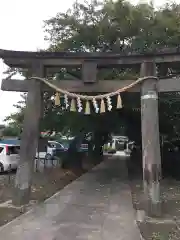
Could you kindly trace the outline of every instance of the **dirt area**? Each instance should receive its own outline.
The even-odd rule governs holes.
[[[165,179],[167,180],[162,180],[161,187],[162,203],[163,201],[162,208],[162,217],[157,219],[151,218],[147,218],[142,222],[139,223],[141,233],[145,240],[175,240],[180,239],[180,181],[176,181],[171,179]],[[142,179],[131,179],[130,183],[131,187],[134,207],[139,213],[143,213],[144,208],[143,199],[143,194]]]
[[[0,226],[1,226],[14,219],[14,218],[27,211],[35,204],[41,202],[50,197],[58,191],[60,190],[87,171],[83,170],[67,170],[59,168],[52,169],[48,169],[43,172],[35,172],[33,176],[32,192],[30,204],[24,208],[18,208],[12,205],[12,198],[14,182],[15,177],[15,173],[10,175],[0,175]],[[93,166],[89,166],[90,170]]]

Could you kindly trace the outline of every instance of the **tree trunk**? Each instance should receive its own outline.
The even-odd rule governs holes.
[[[80,152],[79,152],[82,139],[82,136],[80,135],[78,136],[76,136],[72,141],[69,146],[69,149],[68,150],[66,159],[63,165],[64,165],[64,168],[71,168],[82,169],[82,162],[83,154]]]

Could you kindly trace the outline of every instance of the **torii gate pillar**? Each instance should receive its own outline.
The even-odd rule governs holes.
[[[32,83],[28,90],[27,98],[26,103],[26,107],[23,126],[23,130],[21,138],[20,158],[20,162],[18,167],[16,176],[15,181],[15,193],[13,196],[13,205],[24,205],[29,203],[30,196],[31,192],[31,187],[32,179],[34,168],[34,161],[38,144],[39,130],[39,124],[42,113],[42,102],[43,100],[40,82],[37,82],[37,80],[31,80]],[[35,61],[31,67],[32,76],[36,76],[43,77],[44,75],[44,67],[40,63]]]
[[[141,117],[142,139],[142,148],[143,170],[143,179],[145,200],[146,214],[150,216],[160,216],[161,214],[160,184],[161,174],[161,157],[160,152],[159,131],[159,127],[158,104],[158,98],[157,79],[148,79],[142,83],[141,90]],[[140,72],[141,77],[146,76],[156,76],[156,66],[154,62],[143,62],[141,65],[141,74]]]

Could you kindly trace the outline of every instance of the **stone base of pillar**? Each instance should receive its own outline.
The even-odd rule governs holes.
[[[146,208],[145,206],[146,215],[149,217],[161,217],[162,215],[162,206],[161,202],[154,203],[153,204],[151,200],[147,200],[145,204]]]

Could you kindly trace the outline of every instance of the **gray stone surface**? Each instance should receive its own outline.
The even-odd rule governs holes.
[[[10,240],[76,240],[140,240],[140,234],[135,222],[135,217],[131,199],[131,194],[127,178],[127,172],[125,160],[115,157],[117,158],[110,158],[94,168],[91,172],[87,173],[66,187],[58,193],[46,201],[29,212],[21,216],[10,223],[0,228],[0,239]]]

